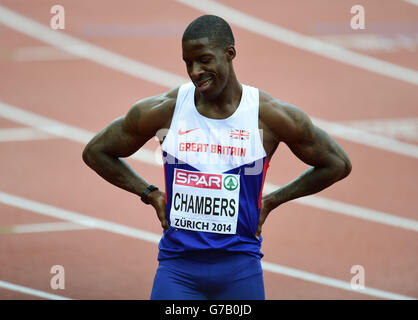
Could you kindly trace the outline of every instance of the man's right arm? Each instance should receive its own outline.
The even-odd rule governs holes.
[[[86,146],[83,152],[83,159],[85,163],[103,178],[114,185],[137,195],[139,195],[146,189],[149,184],[142,178],[121,158],[128,157],[134,153],[139,149],[151,138],[156,134],[158,130],[169,126],[174,109],[178,89],[177,88],[167,93],[142,100],[133,105],[126,115],[115,120],[104,129],[97,134]]]

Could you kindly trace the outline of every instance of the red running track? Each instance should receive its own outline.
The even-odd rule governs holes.
[[[9,226],[64,221],[0,202],[0,280],[19,285],[75,299],[148,299],[157,265],[157,247],[155,243],[97,229],[20,233]],[[283,205],[270,215],[263,229],[265,261],[350,283],[352,265],[362,265],[365,270],[365,286],[418,299],[418,240],[416,231],[356,218],[294,202]],[[414,118],[418,117],[418,92],[415,85],[331,60],[275,41],[232,25],[237,44],[236,72],[240,81],[261,88],[281,99],[297,105],[314,117],[339,123],[355,120]],[[38,61],[33,53],[26,53],[24,62],[18,58],[25,48],[50,47],[39,40],[0,24],[2,44],[0,59],[0,102],[91,132],[97,132],[113,119],[125,113],[135,100],[168,90],[164,84],[159,85],[77,57]],[[53,136],[47,139],[1,141],[0,191],[6,193],[92,217],[155,233],[161,234],[160,225],[153,211],[132,195],[105,182],[83,164],[81,157],[83,143],[67,138]],[[185,26],[201,12],[174,1],[125,1],[118,5],[95,0],[86,2],[62,1],[66,14],[66,29],[60,32],[186,78],[185,69],[181,60],[180,37]],[[395,153],[336,138],[353,160],[353,171],[349,178],[320,193],[321,197],[378,211],[418,222],[416,187],[418,168],[416,158]],[[344,22],[350,12],[346,5],[322,1],[320,6],[300,8],[291,1],[267,1],[262,5],[249,1],[222,1],[222,3],[269,22],[313,37],[315,24],[326,22]],[[265,270],[266,299],[377,299],[375,296],[290,277]],[[281,185],[298,176],[307,167],[295,158],[286,147],[280,146],[273,159],[266,179],[268,183]],[[388,8],[380,7],[377,1],[368,1],[367,6],[367,21],[417,21],[418,7],[392,0]],[[1,0],[0,5],[48,26],[52,1],[32,3]],[[416,68],[417,53],[400,50],[390,53],[373,53],[369,55],[412,69]],[[162,167],[130,159],[129,163],[148,181],[163,187]],[[63,265],[66,272],[66,290],[52,290],[50,286],[52,265]],[[0,299],[32,299],[37,297],[0,287]],[[0,129],[29,127],[17,119],[13,120],[0,117]],[[151,140],[145,147],[149,150],[158,150],[157,143]],[[416,141],[408,142],[416,147]]]

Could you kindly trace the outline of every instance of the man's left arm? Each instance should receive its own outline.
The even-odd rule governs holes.
[[[316,193],[330,186],[336,182],[346,177],[351,171],[352,166],[348,156],[342,148],[322,129],[314,125],[306,113],[297,107],[284,103],[274,99],[270,99],[265,107],[266,111],[267,126],[278,141],[283,141],[299,159],[311,167],[304,172],[299,177],[275,191],[263,197],[262,206],[262,210],[260,218],[258,236],[261,231],[261,226],[270,211],[284,203],[298,198]]]

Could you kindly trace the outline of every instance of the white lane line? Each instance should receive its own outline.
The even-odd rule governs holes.
[[[346,64],[399,80],[418,85],[418,71],[404,67],[345,49],[341,47],[310,37],[264,21],[212,0],[201,0],[197,1],[189,0],[175,0],[178,2],[209,14],[220,15],[226,20],[242,28],[285,44]]]
[[[404,1],[414,5],[418,6],[418,0],[404,0]]]
[[[0,130],[0,142],[21,141],[25,141],[45,139],[51,139],[55,138],[55,137],[45,132],[37,129],[31,128],[5,128]]]
[[[125,57],[88,43],[59,31],[52,29],[2,6],[0,6],[0,22],[9,27],[37,39],[47,43],[73,55],[84,58],[113,69],[137,77],[144,78],[151,82],[161,85],[162,78],[168,87],[174,87],[187,81],[184,78]]]
[[[262,261],[262,266],[264,270],[288,276],[307,281],[341,289],[358,293],[377,297],[382,298],[394,300],[415,300],[417,299],[405,296],[369,287],[365,287],[364,289],[352,289],[350,283],[340,280],[311,273],[273,264],[268,262]]]
[[[161,236],[154,233],[149,232],[115,223],[100,219],[91,217],[81,214],[59,208],[38,202],[15,196],[0,191],[0,202],[12,206],[22,209],[38,213],[59,219],[65,220],[90,228],[99,229],[128,236],[147,241],[155,243],[159,242]]]
[[[416,220],[400,217],[395,215],[382,212],[338,201],[325,198],[319,196],[313,195],[292,200],[292,202],[332,212],[377,223],[388,225],[394,227],[401,228],[406,230],[418,232],[418,221]],[[268,183],[265,183],[263,191],[264,195],[277,190],[280,186]]]
[[[30,295],[53,300],[71,300],[73,299],[53,294],[23,286],[0,280],[0,287],[8,290],[15,291]]]
[[[47,223],[21,224],[16,225],[4,226],[0,226],[0,234],[25,233],[51,232],[58,231],[65,231],[82,230],[91,229],[91,227],[84,226],[79,224],[77,224],[70,222],[49,222]]]
[[[418,118],[412,118],[384,119],[370,119],[366,120],[346,121],[342,122],[343,125],[353,127],[361,130],[368,131],[372,133],[397,139],[408,139],[414,141],[418,141]]]
[[[66,60],[70,60],[79,59],[79,57],[70,54],[66,52],[54,47],[44,46],[33,46],[31,47],[24,47],[16,48],[12,53],[12,58],[16,61],[45,61]]]
[[[179,76],[139,62],[122,56],[65,34],[59,31],[53,30],[37,22],[4,7],[0,6],[0,22],[11,28],[37,39],[59,48],[69,53],[89,60],[107,67],[156,84],[170,88],[190,80]],[[340,137],[342,139],[365,145],[408,156],[418,158],[418,147],[392,139],[380,137],[358,129],[351,128],[325,120],[313,119],[315,123],[319,124],[332,135]]]
[[[332,212],[351,216],[374,222],[382,223],[391,226],[398,227],[414,231],[418,231],[418,221],[410,219],[399,217],[395,215],[348,204],[314,195],[294,200],[298,203],[326,210]],[[53,120],[13,106],[0,102],[0,116],[10,120],[40,129],[60,137],[73,141],[85,144],[95,135],[91,132]],[[152,151],[145,149],[141,149],[130,157],[152,165],[162,166],[161,154],[159,150]],[[264,194],[279,189],[279,186],[267,182],[264,187]]]
[[[335,137],[365,145],[371,147],[415,158],[418,158],[418,146],[416,145],[403,142],[387,137],[386,137],[345,125],[340,124],[311,117],[313,123]]]
[[[404,34],[399,31],[399,34],[388,35],[372,34],[374,33],[360,34],[353,33],[345,34],[328,34],[315,37],[322,41],[346,48],[346,49],[357,50],[365,52],[375,53],[379,54],[399,52],[401,50],[407,50],[411,52],[415,52],[418,45],[418,40],[415,35],[410,33]],[[367,32],[371,32],[370,28]],[[369,28],[370,24],[366,27]]]
[[[0,202],[7,205],[34,212],[56,218],[69,221],[86,226],[107,231],[114,233],[139,239],[158,244],[161,235],[111,222],[97,218],[90,217],[85,215],[31,200],[0,191]],[[360,290],[352,289],[350,283],[340,280],[284,266],[269,262],[263,262],[263,267],[267,271],[299,279],[358,293],[371,296],[388,299],[415,299],[415,298],[373,288],[366,287]]]
[[[84,144],[86,144],[91,140],[95,133],[89,131],[65,124],[55,120],[47,118],[25,110],[0,102],[0,117],[20,123],[37,129],[55,136]],[[130,157],[150,164],[156,164],[156,161],[161,161],[161,155],[156,156],[153,152],[145,149],[140,149],[133,155]]]

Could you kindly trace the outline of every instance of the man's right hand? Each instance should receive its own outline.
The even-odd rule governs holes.
[[[159,220],[160,220],[162,228],[166,231],[168,230],[169,226],[169,224],[166,215],[165,197],[165,193],[159,190],[155,190],[148,195],[148,199],[149,203],[153,206],[156,211]]]

